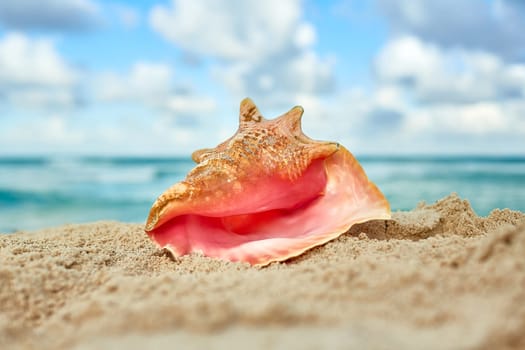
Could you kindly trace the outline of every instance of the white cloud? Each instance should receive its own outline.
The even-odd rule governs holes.
[[[383,47],[378,56],[375,63],[376,71],[380,79],[410,79],[416,77],[432,77],[435,69],[442,65],[442,58],[438,49],[434,46],[426,45],[416,37],[412,36],[405,36],[389,42]]]
[[[72,121],[66,115],[53,114],[49,114],[44,118],[31,118],[27,119],[21,118],[18,123],[11,126],[7,125],[6,130],[2,130],[0,144],[4,144],[4,151],[10,148],[14,150],[23,152],[27,148],[34,152],[36,150],[45,152],[51,149],[65,149],[84,144],[87,137],[92,131],[77,129],[72,126]]]
[[[168,40],[181,47],[196,54],[211,56],[221,59],[232,60],[247,59],[251,61],[256,61],[283,51],[288,48],[290,39],[298,35],[299,44],[312,40],[312,34],[309,28],[298,26],[301,12],[301,3],[297,0],[286,1],[272,0],[267,1],[247,0],[221,0],[187,1],[173,0],[171,6],[157,5],[150,12],[150,23],[154,29]]]
[[[114,73],[105,73],[100,75],[95,81],[95,96],[102,101],[111,102],[138,102],[154,108],[159,108],[175,114],[175,117],[183,115],[186,118],[197,118],[204,113],[210,113],[215,110],[216,106],[215,100],[211,97],[198,95],[189,89],[176,87],[174,71],[169,65],[163,63],[145,62],[137,62],[130,69],[129,73],[123,75],[119,75]]]
[[[423,42],[419,38],[412,36],[402,36],[394,39],[386,44],[379,54],[375,62],[375,70],[379,81],[404,85],[409,90],[413,91],[415,98],[422,102],[445,103],[471,103],[484,100],[501,100],[525,97],[525,64],[508,64],[492,53],[459,49],[444,50],[435,45]]]
[[[426,107],[420,107],[414,108],[407,112],[406,118],[405,131],[412,134],[419,133],[427,134],[438,133],[446,133],[450,135],[477,136],[483,136],[493,134],[513,133],[518,130],[512,130],[513,125],[518,116],[509,112],[505,106],[495,102],[481,102],[463,105],[449,105],[445,104]]]
[[[402,110],[407,103],[407,99],[403,90],[397,86],[393,84],[381,84],[376,88],[374,96],[373,95],[374,103],[379,107],[385,109],[398,110]]]
[[[185,94],[183,95],[173,95],[167,98],[164,104],[164,107],[176,114],[204,114],[211,113],[216,110],[216,103],[214,99],[210,97],[205,96],[201,96],[189,95]]]
[[[159,104],[158,100],[163,98],[171,92],[173,77],[173,72],[170,66],[162,63],[138,62],[132,66],[129,73],[124,75],[119,75],[115,73],[107,73],[101,74],[98,78],[96,92],[98,98],[107,101],[132,100],[139,99],[151,104]]]
[[[60,55],[56,50],[52,41],[41,39],[32,39],[20,33],[7,33],[0,41],[0,91],[7,102],[21,107],[70,106],[76,103],[75,86],[79,75]]]
[[[59,55],[51,41],[43,39],[31,39],[20,33],[9,33],[0,40],[0,82],[4,85],[40,85],[63,86],[71,85],[76,77],[74,72]]]
[[[28,88],[12,91],[5,92],[5,98],[6,102],[12,105],[17,106],[20,108],[31,107],[37,109],[43,107],[67,107],[75,105],[78,101],[73,92],[66,88],[58,88],[35,87],[31,88]]]
[[[504,114],[501,104],[495,103],[482,102],[469,105],[454,113],[454,110],[446,112],[448,117],[443,118],[449,130],[458,130],[465,133],[484,134],[493,133],[508,132],[511,125],[510,120]]]
[[[96,3],[90,0],[18,0],[14,1],[0,1],[0,22],[9,28],[22,29],[47,29],[73,31],[93,29],[101,24],[100,11]]]
[[[486,51],[498,54],[512,60],[524,58],[525,50],[522,44],[525,40],[525,8],[521,1],[509,0],[482,1],[476,0],[442,0],[438,1],[426,0],[376,0],[380,9],[386,16],[395,34],[408,35],[414,35],[445,48],[460,48]]]
[[[221,66],[215,68],[214,75],[237,99],[246,96],[250,96],[260,104],[273,108],[285,108],[296,101],[299,97],[307,95],[314,99],[317,95],[330,93],[334,90],[335,80],[333,73],[333,62],[329,60],[323,60],[312,49],[284,59],[271,60],[257,64],[251,64],[247,62],[240,62],[236,64],[231,64],[225,67]]]
[[[476,147],[482,148],[484,140],[496,140],[504,146],[507,140],[525,139],[523,111],[525,107],[525,64],[507,63],[496,55],[487,52],[468,50],[462,48],[446,49],[412,36],[400,36],[388,41],[377,55],[374,65],[377,81],[376,89],[369,100],[368,111],[384,106],[402,116],[397,133],[403,137],[400,143],[424,144],[422,149],[437,152],[447,152],[465,149],[469,152],[475,151]],[[371,114],[367,112],[364,119],[369,118]]]
[[[295,35],[295,45],[299,48],[308,48],[312,46],[316,42],[317,38],[315,28],[309,23],[303,23],[298,26]]]
[[[184,1],[174,0],[170,6],[157,5],[150,11],[150,23],[156,31],[183,50],[195,55],[202,55],[213,59],[212,76],[225,86],[236,100],[249,95],[260,103],[274,108],[286,106],[293,102],[297,96],[308,94],[312,96],[333,91],[334,85],[333,66],[335,61],[331,58],[321,57],[313,48],[317,38],[315,27],[302,18],[302,1],[296,0],[283,2],[278,0],[264,1]]]

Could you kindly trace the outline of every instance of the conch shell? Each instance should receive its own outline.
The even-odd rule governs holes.
[[[375,219],[390,219],[390,207],[384,196],[368,178],[358,162],[347,149],[335,142],[315,141],[303,134],[301,127],[302,107],[296,106],[285,114],[273,120],[265,119],[251,100],[247,98],[241,101],[239,127],[234,136],[214,148],[195,151],[191,156],[197,164],[184,180],[174,185],[157,198],[151,209],[146,225],[145,231],[160,247],[168,250],[175,256],[180,256],[193,252],[199,252],[207,256],[233,261],[242,261],[261,266],[277,261],[282,261],[301,254],[311,248],[325,243],[345,233],[352,225]]]

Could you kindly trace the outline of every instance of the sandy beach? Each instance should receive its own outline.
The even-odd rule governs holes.
[[[275,263],[265,268],[254,268],[242,263],[231,263],[194,255],[174,259],[156,248],[144,233],[142,225],[116,222],[100,222],[70,225],[37,231],[0,235],[0,349],[141,349],[145,348],[270,349],[525,349],[525,213],[495,209],[488,217],[477,217],[466,200],[451,195],[433,204],[421,204],[412,211],[394,213],[391,221],[376,221],[354,226],[346,235],[284,263]]]

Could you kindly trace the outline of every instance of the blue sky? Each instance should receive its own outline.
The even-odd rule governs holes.
[[[440,1],[422,0],[245,1],[235,0],[113,1],[81,0],[20,0],[0,3],[0,154],[188,155],[193,149],[213,146],[236,131],[239,101],[247,95],[253,99],[267,118],[276,117],[297,104],[304,106],[303,129],[312,138],[340,141],[356,154],[525,154],[525,5],[519,0],[444,0]]]

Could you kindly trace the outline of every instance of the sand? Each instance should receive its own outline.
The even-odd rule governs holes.
[[[525,349],[525,214],[508,210],[495,210],[486,218],[476,216],[467,201],[452,195],[432,205],[422,204],[412,211],[394,213],[392,221],[376,221],[356,226],[339,238],[289,261],[259,268],[192,255],[174,259],[154,246],[143,232],[141,225],[112,222],[70,225],[39,231],[0,235],[0,349],[123,349],[166,348],[203,349]]]

